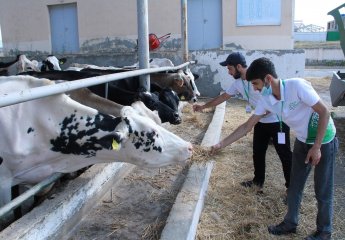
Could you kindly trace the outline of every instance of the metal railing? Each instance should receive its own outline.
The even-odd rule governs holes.
[[[88,78],[77,80],[71,82],[67,82],[51,85],[33,88],[11,93],[0,97],[0,108],[11,105],[36,99],[50,96],[51,95],[62,93],[82,88],[100,84],[107,83],[113,81],[119,80],[130,77],[139,76],[144,74],[148,74],[165,71],[174,71],[186,67],[190,64],[194,64],[196,61],[190,61],[183,64],[173,67],[165,67],[145,69],[135,70],[127,72],[118,73],[95,77]],[[48,186],[60,178],[64,174],[56,173],[41,182],[37,184],[21,195],[17,197],[7,204],[0,208],[0,219],[11,211],[19,206],[25,201],[39,192],[44,188]]]

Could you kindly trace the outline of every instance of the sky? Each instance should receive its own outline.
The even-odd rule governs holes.
[[[328,12],[332,10],[345,3],[345,0],[295,0],[295,20],[302,20],[305,25],[312,24],[324,27],[326,32],[327,22],[335,19],[331,15],[327,15]],[[345,13],[342,9],[341,13]]]

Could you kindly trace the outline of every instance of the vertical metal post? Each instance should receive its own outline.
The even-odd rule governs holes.
[[[187,4],[187,0],[181,0],[181,34],[182,42],[183,54],[183,58],[184,62],[185,62],[189,61],[188,50],[188,23]]]
[[[142,69],[149,68],[149,57],[148,26],[148,1],[146,0],[137,0],[137,8],[138,42],[138,50],[139,64],[139,68]],[[151,75],[148,74],[140,76],[140,85],[145,88],[149,91],[150,89],[150,76]]]

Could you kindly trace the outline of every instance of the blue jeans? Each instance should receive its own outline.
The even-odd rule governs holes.
[[[321,158],[319,163],[315,166],[314,175],[314,189],[316,197],[318,210],[316,223],[317,227],[317,230],[324,232],[332,232],[333,197],[334,175],[335,156],[338,148],[338,140],[336,137],[330,142],[321,146]],[[288,190],[287,202],[288,206],[288,211],[284,218],[284,222],[292,227],[296,227],[298,224],[298,218],[299,210],[306,181],[312,168],[311,164],[305,164],[305,160],[308,152],[312,146],[304,143],[296,139],[292,157],[292,166],[290,180],[290,186]]]

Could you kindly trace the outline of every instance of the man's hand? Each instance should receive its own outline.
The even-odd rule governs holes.
[[[313,146],[313,147],[309,149],[306,160],[305,161],[306,164],[310,163],[312,166],[316,166],[319,162],[321,157],[321,152],[320,148],[314,145]]]
[[[194,104],[193,107],[193,111],[196,112],[201,112],[203,110],[203,106],[202,105]]]
[[[213,155],[217,152],[222,148],[222,146],[221,142],[220,142],[216,144],[212,146],[211,145],[210,154]]]

